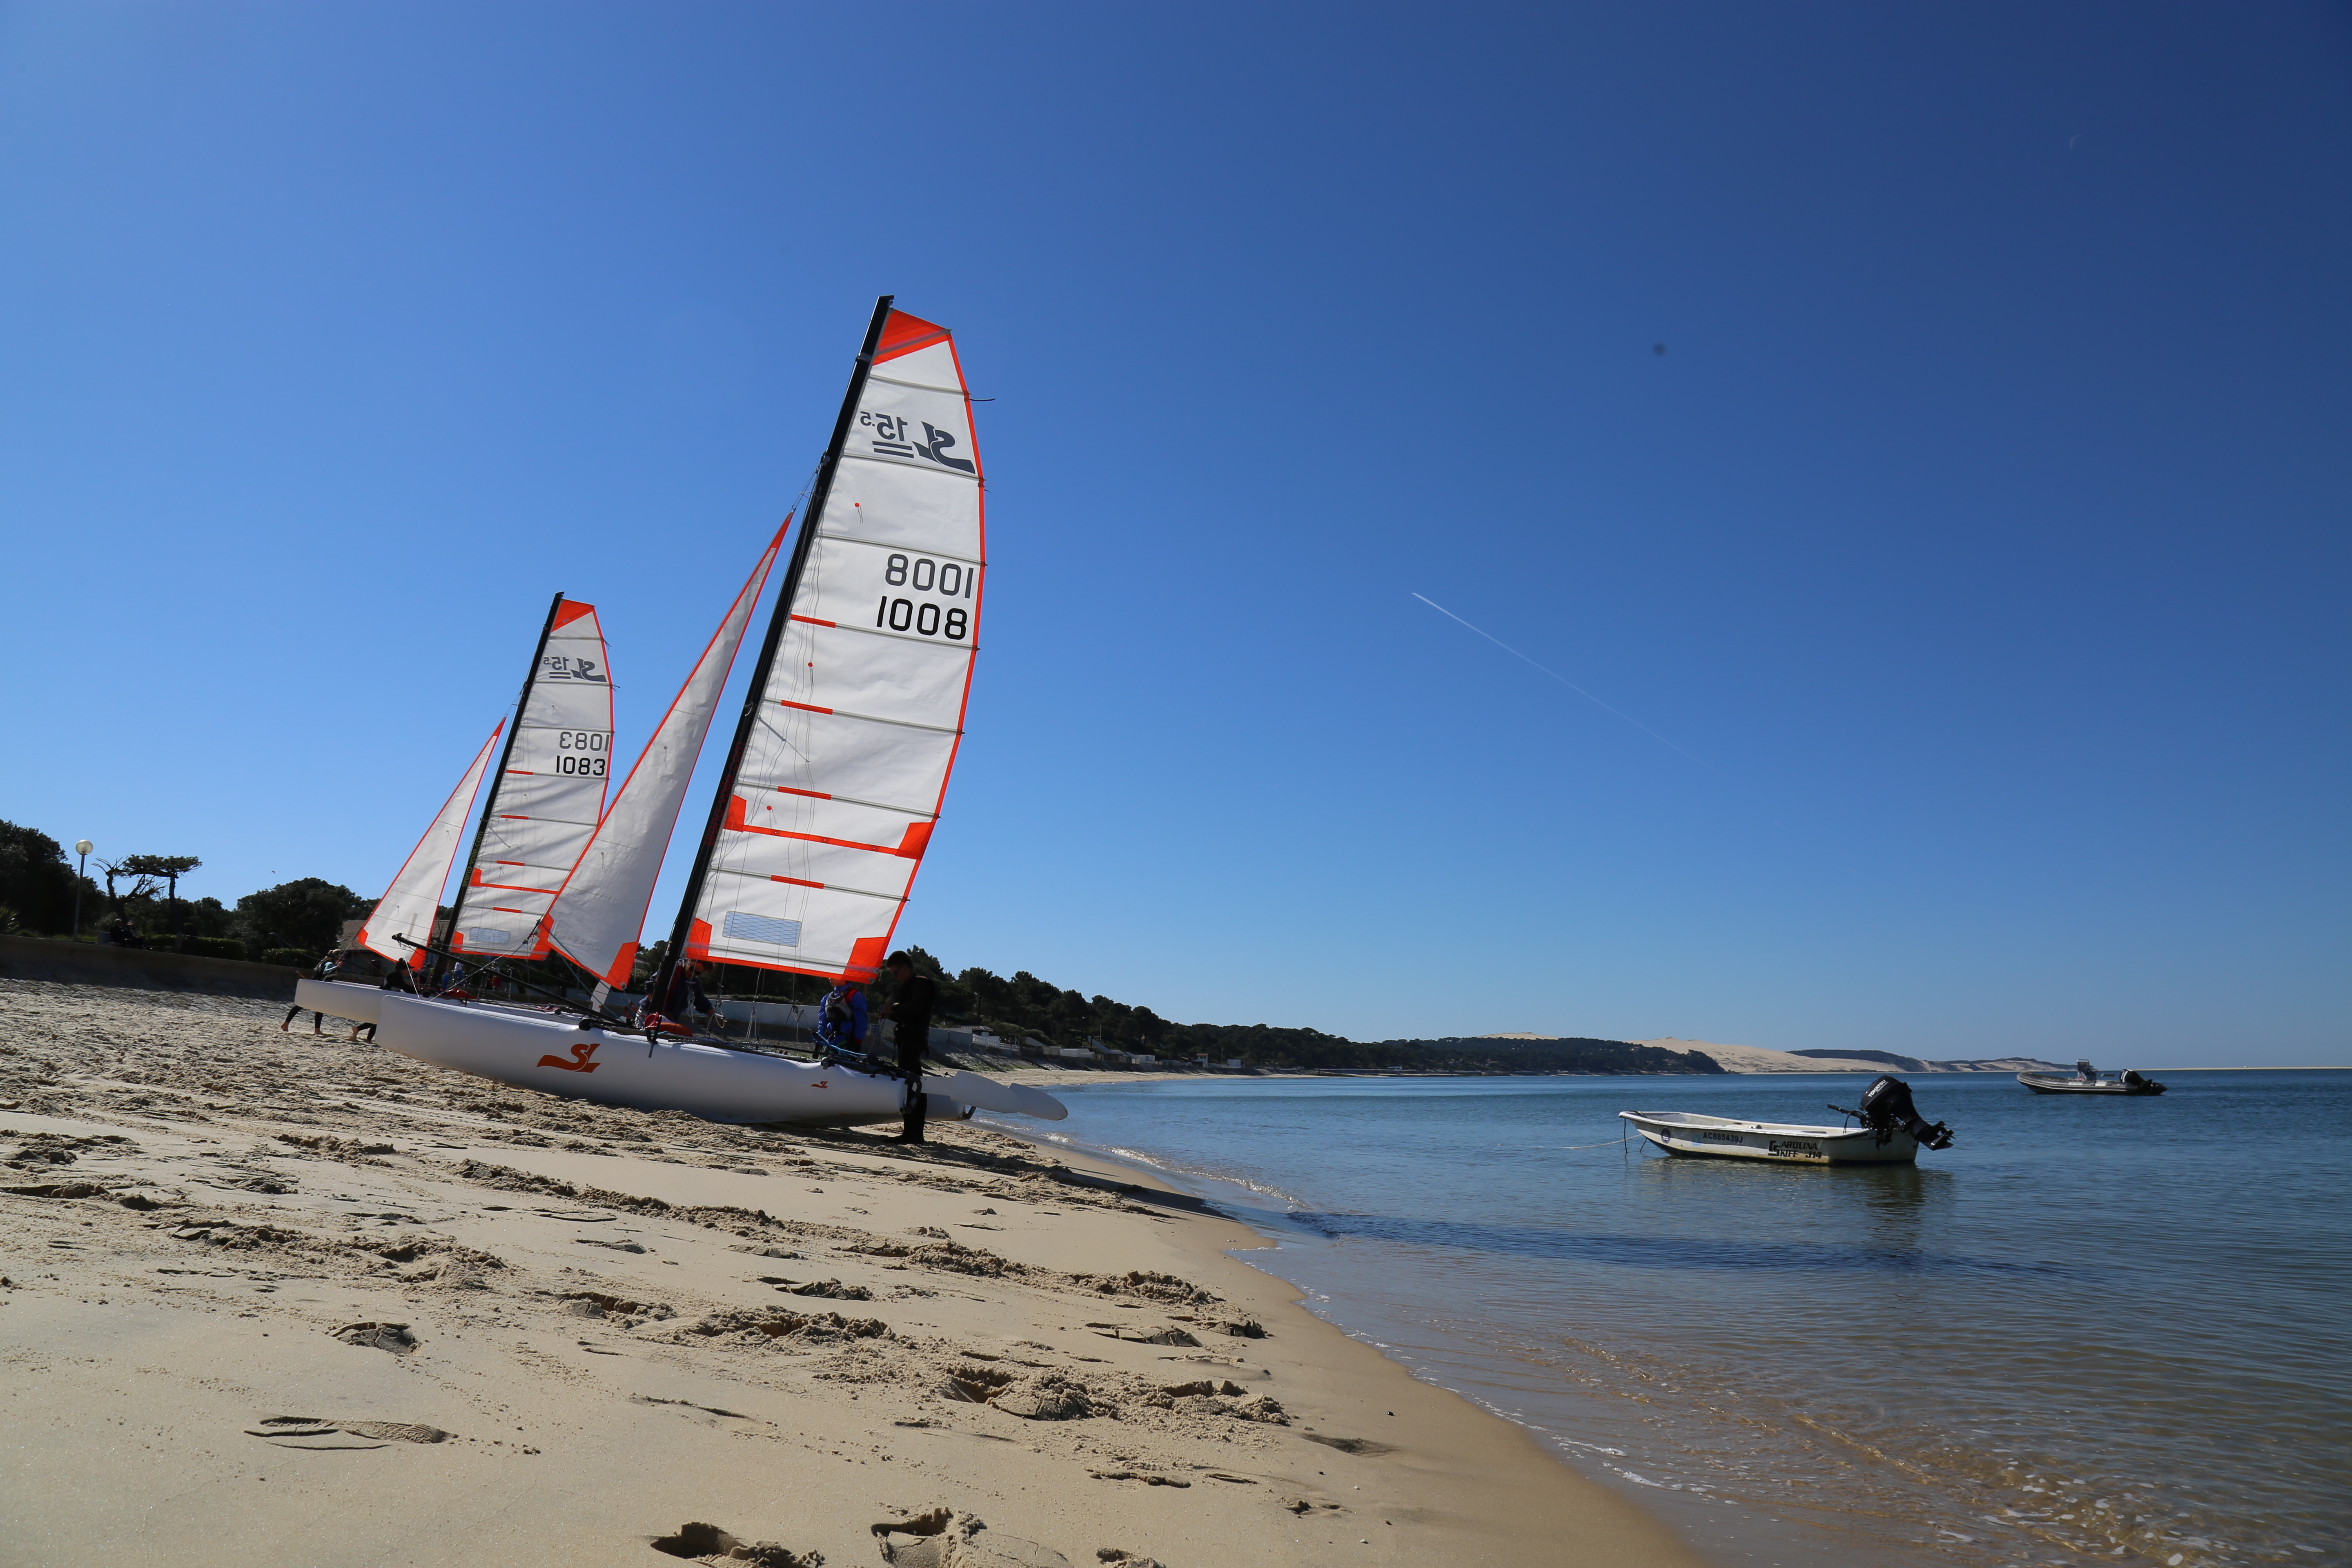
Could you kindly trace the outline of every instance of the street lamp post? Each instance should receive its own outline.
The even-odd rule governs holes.
[[[91,841],[85,838],[76,842],[75,848],[79,859],[75,893],[72,935],[78,942],[82,885],[86,880],[87,858],[95,847]]]

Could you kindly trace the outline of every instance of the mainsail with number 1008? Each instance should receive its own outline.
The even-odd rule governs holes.
[[[673,934],[662,984],[678,956],[867,982],[877,975],[937,820],[961,734],[983,601],[983,481],[961,369],[949,331],[894,309],[887,295],[878,301],[805,514]]]

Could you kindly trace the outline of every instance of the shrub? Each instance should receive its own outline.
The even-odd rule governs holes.
[[[265,940],[307,950],[313,954],[323,952],[338,940],[341,923],[348,919],[366,916],[373,907],[373,900],[360,898],[347,888],[315,878],[303,878],[239,898],[233,915],[238,929],[258,947]]]
[[[184,950],[186,953],[226,959],[244,960],[247,953],[246,943],[235,938],[194,936],[184,938]]]
[[[268,950],[260,955],[260,963],[287,966],[306,970],[313,969],[319,961],[320,954],[300,949],[279,948]]]
[[[0,903],[9,907],[24,925],[46,931],[68,928],[76,877],[58,842],[32,828],[0,820]]]

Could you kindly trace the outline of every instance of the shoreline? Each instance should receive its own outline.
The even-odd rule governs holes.
[[[1830,1543],[1782,1519],[1741,1523],[1738,1546],[1708,1508],[1708,1500],[1695,1501],[1677,1488],[1659,1488],[1654,1497],[1637,1493],[1629,1486],[1586,1471],[1570,1448],[1616,1456],[1620,1450],[1574,1438],[1559,1430],[1509,1413],[1438,1378],[1433,1370],[1420,1369],[1400,1351],[1340,1325],[1338,1300],[1326,1296],[1336,1315],[1328,1318],[1307,1306],[1305,1290],[1272,1268],[1251,1261],[1251,1255],[1276,1252],[1290,1238],[1245,1221],[1236,1221],[1255,1239],[1252,1245],[1230,1249],[1230,1256],[1259,1273],[1286,1302],[1327,1331],[1341,1336],[1423,1388],[1465,1405],[1480,1418],[1509,1427],[1537,1451],[1544,1466],[1566,1475],[1573,1483],[1611,1497],[1671,1534],[1683,1559],[1717,1564],[1736,1559],[1808,1563],[1815,1568],[1863,1568],[1879,1556],[1848,1542]],[[1187,1194],[1171,1177],[1248,1195],[1272,1192],[1237,1176],[1216,1176],[1164,1163],[1136,1148],[1111,1149],[1064,1142],[1042,1122],[1013,1127],[1007,1118],[992,1118],[990,1130],[1124,1182],[1146,1182],[1205,1205],[1222,1201],[1213,1194]]]
[[[1507,1081],[1533,1079],[1621,1079],[1630,1083],[1657,1079],[1715,1079],[1717,1075],[1536,1073],[1489,1074],[1410,1074],[1255,1071],[1245,1074],[1190,1071],[1152,1072],[1123,1069],[1012,1068],[982,1058],[957,1057],[957,1064],[984,1074],[1018,1073],[1008,1080],[1046,1089],[1110,1086],[1150,1082],[1265,1081],[1327,1080],[1338,1082],[1401,1080]],[[2148,1073],[2352,1071],[2351,1065],[2229,1067],[2148,1067]],[[1809,1077],[1854,1078],[1867,1076],[1862,1068],[1797,1071],[1726,1071],[1724,1079],[1779,1079]],[[1905,1079],[2000,1079],[2004,1074],[1986,1072],[1898,1072]],[[1869,1073],[1898,1070],[1873,1066]]]
[[[879,1561],[876,1525],[933,1520],[981,1549],[1086,1565],[1108,1550],[1177,1568],[1347,1562],[1468,1564],[1699,1563],[1662,1520],[1567,1467],[1526,1430],[1431,1383],[1307,1310],[1297,1289],[1233,1255],[1269,1244],[1148,1173],[951,1122],[919,1153],[860,1132],[772,1132],[529,1095],[341,1039],[278,1032],[279,1004],[110,987],[0,980],[16,1027],[0,1053],[0,1410],[26,1435],[7,1461],[19,1548],[51,1555],[240,1564],[260,1552],[349,1563],[428,1563],[496,1553],[584,1564],[658,1563],[648,1543],[695,1521],[845,1565]]]

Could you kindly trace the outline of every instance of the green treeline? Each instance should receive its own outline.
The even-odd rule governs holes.
[[[976,966],[950,974],[938,959],[919,947],[908,953],[940,984],[939,1022],[955,1026],[986,1028],[1005,1040],[1034,1037],[1050,1045],[1074,1047],[1095,1043],[1116,1049],[1187,1062],[1202,1056],[1220,1065],[1234,1058],[1252,1068],[1386,1069],[1469,1072],[1715,1073],[1724,1069],[1709,1057],[1619,1041],[1580,1038],[1537,1041],[1477,1038],[1415,1039],[1362,1043],[1308,1028],[1173,1023],[1143,1007],[1060,987],[1022,970],[1008,979]],[[725,966],[713,991],[730,996],[814,1001],[825,988],[822,980]],[[887,974],[869,992],[874,1003],[887,1003]]]
[[[78,891],[81,932],[85,939],[101,934],[129,945],[307,966],[333,947],[344,921],[366,915],[374,902],[340,885],[308,877],[243,896],[230,908],[213,897],[177,897],[177,879],[202,865],[196,857],[148,854],[89,858],[90,876],[80,875],[58,841],[35,829],[0,820],[0,933],[63,936],[72,931]]]
[[[1308,1028],[1174,1023],[1144,1007],[1057,986],[1024,970],[1006,978],[977,966],[954,973],[921,948],[909,948],[919,968],[940,984],[938,1021],[950,1026],[984,1028],[1011,1042],[1033,1037],[1063,1047],[1093,1044],[1184,1062],[1202,1056],[1220,1065],[1235,1058],[1251,1068],[1389,1069],[1477,1072],[1710,1073],[1724,1070],[1706,1056],[1599,1038],[1529,1041],[1465,1037],[1358,1042]],[[217,956],[308,965],[332,948],[343,921],[366,916],[374,902],[340,885],[310,877],[247,894],[228,908],[214,898],[175,899],[160,867],[194,868],[194,857],[137,856],[90,864],[106,879],[79,879],[58,841],[35,830],[0,821],[0,931],[64,935],[70,926],[78,884],[85,937],[110,924],[121,940]],[[707,984],[714,995],[813,1003],[828,986],[824,978],[721,965]],[[559,957],[540,963],[500,961],[500,966],[540,985],[581,988],[591,981]],[[658,965],[664,944],[656,942],[638,960],[641,983]],[[887,974],[870,990],[876,1005],[888,1002]]]

